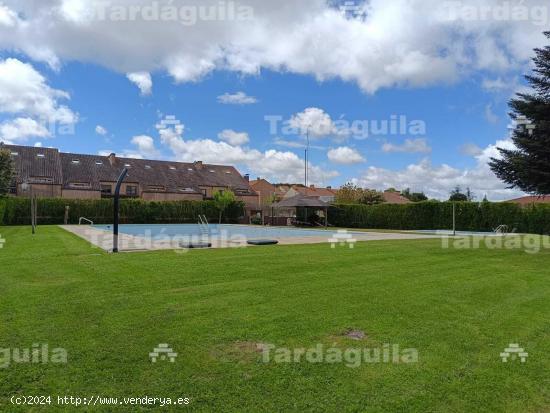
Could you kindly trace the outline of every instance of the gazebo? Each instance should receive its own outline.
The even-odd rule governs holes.
[[[305,208],[305,210],[310,209],[321,210],[324,212],[325,222],[325,227],[328,227],[328,212],[329,204],[320,200],[316,197],[307,196],[300,194],[289,198],[288,198],[276,203],[272,204],[272,207],[276,209],[285,208]]]

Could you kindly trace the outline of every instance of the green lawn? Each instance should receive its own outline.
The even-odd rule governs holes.
[[[550,412],[550,250],[531,255],[517,250],[443,250],[438,240],[361,242],[353,249],[321,245],[259,247],[243,249],[197,250],[182,255],[171,251],[109,255],[56,227],[41,227],[34,238],[26,227],[0,227],[0,233],[7,241],[0,254],[0,348],[30,348],[33,343],[47,343],[51,349],[60,346],[68,350],[67,364],[12,363],[0,370],[0,412],[63,411],[59,408],[13,407],[8,399],[13,395],[57,395],[121,397],[191,397],[188,407],[165,408],[161,411],[262,412]],[[279,347],[308,348],[320,344],[342,348],[377,348],[388,342],[418,349],[418,363],[367,363],[353,369],[342,363],[264,363],[252,343],[270,343]],[[498,354],[509,344],[518,342],[529,354],[527,362],[502,363]],[[179,354],[175,362],[150,363],[148,354],[160,343],[169,343]],[[64,411],[153,411],[161,408],[127,406],[90,408],[69,406]],[[350,328],[362,330],[368,335],[362,342],[341,337]]]

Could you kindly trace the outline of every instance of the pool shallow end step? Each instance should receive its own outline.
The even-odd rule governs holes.
[[[252,245],[273,245],[278,244],[279,241],[278,240],[266,239],[258,239],[254,240],[249,240],[248,239],[247,244]]]

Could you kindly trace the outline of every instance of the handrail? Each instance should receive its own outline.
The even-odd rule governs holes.
[[[85,221],[92,225],[94,225],[93,221],[84,217],[80,217],[79,220],[79,225],[83,224],[82,223],[82,221]]]
[[[198,223],[202,234],[204,235],[208,235],[210,234],[210,230],[209,226],[208,221],[204,215],[199,214],[198,217]]]

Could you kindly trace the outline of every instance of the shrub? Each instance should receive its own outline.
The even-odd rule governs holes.
[[[199,213],[205,215],[209,221],[213,222],[217,220],[218,213],[213,201],[185,201],[153,202],[131,199],[121,199],[120,204],[120,222],[128,224],[197,223]],[[58,199],[41,199],[38,202],[38,224],[64,224],[65,207],[69,205],[69,224],[77,224],[80,217],[84,217],[91,220],[96,224],[109,224],[113,222],[113,199],[82,200]],[[8,198],[0,199],[0,224],[9,225],[30,225],[31,218],[30,199],[10,197]],[[225,222],[236,223],[244,214],[244,203],[237,201],[230,205],[225,212]]]
[[[427,201],[400,205],[394,204],[366,205],[335,205],[329,209],[329,222],[334,226],[357,228],[371,228],[401,230],[419,230],[452,229],[452,217],[453,203],[449,202]],[[464,231],[491,231],[500,225],[506,225],[511,229],[524,233],[550,234],[550,205],[536,205],[524,208],[515,203],[490,203],[456,202],[456,229]]]

